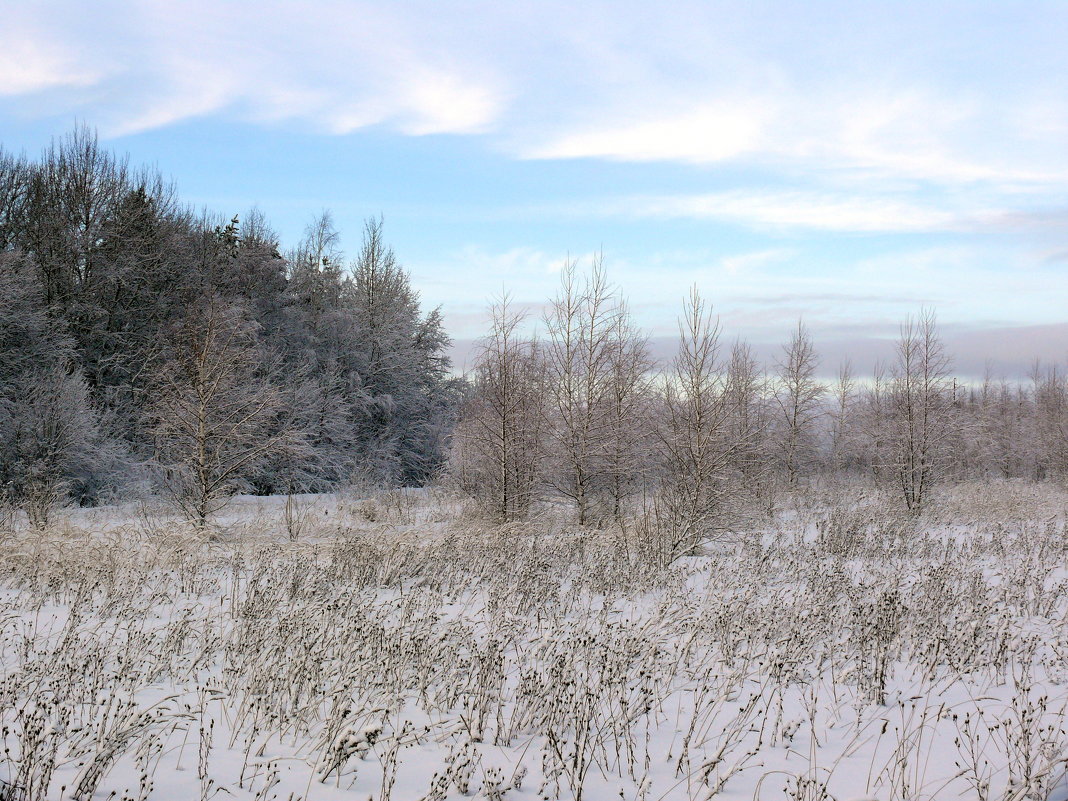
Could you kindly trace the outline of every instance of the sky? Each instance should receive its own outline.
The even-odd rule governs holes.
[[[290,246],[321,211],[330,210],[349,254],[356,253],[364,220],[381,215],[390,242],[428,307],[441,305],[460,365],[485,328],[487,303],[505,290],[537,316],[568,258],[587,265],[598,252],[640,322],[658,342],[672,337],[683,296],[695,283],[720,316],[725,336],[748,338],[770,357],[802,317],[813,333],[829,373],[847,353],[862,367],[888,350],[903,318],[933,307],[962,374],[977,374],[989,359],[995,373],[1018,377],[1033,357],[1065,362],[1068,348],[1068,2],[625,2],[200,2],[10,2],[0,13],[0,145],[32,156],[79,122],[95,127],[106,145],[173,178],[182,199],[229,216],[258,206]]]

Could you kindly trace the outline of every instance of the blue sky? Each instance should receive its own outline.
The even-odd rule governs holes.
[[[1068,345],[1068,2],[910,3],[516,3],[188,2],[9,3],[0,26],[0,144],[34,154],[78,120],[96,127],[107,144],[173,177],[184,199],[228,215],[259,205],[290,245],[319,211],[330,209],[352,253],[365,217],[383,215],[388,237],[428,304],[442,304],[452,334],[463,342],[482,333],[487,298],[506,288],[522,303],[538,304],[554,291],[562,261],[603,251],[610,274],[654,336],[670,336],[682,296],[695,281],[721,314],[726,332],[766,343],[780,342],[803,314],[831,364],[850,347],[864,355],[922,305],[934,306],[966,372],[992,354],[999,369],[1018,372],[1033,354],[1064,361]]]

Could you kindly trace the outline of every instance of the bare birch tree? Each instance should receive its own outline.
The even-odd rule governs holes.
[[[833,402],[830,412],[830,465],[834,474],[840,476],[849,465],[854,457],[856,414],[856,383],[851,362],[847,359],[840,364],[835,383],[832,390]]]
[[[927,499],[932,486],[939,477],[941,448],[950,433],[951,407],[949,375],[950,362],[938,335],[935,314],[925,309],[916,319],[910,318],[903,324],[898,342],[890,392],[890,427],[894,476],[908,510],[918,510]]]
[[[866,465],[876,486],[882,486],[890,481],[891,468],[889,418],[890,420],[889,385],[885,364],[877,361],[874,366],[870,385],[866,388],[859,412],[862,444]]]
[[[1032,409],[1029,422],[1030,436],[1030,450],[1034,455],[1034,477],[1040,481],[1068,474],[1068,383],[1056,364],[1044,366],[1036,359],[1030,372],[1032,403]]]
[[[474,371],[472,393],[463,411],[454,439],[453,468],[461,487],[497,521],[508,522],[525,517],[536,499],[544,455],[545,388],[543,361],[536,341],[524,338],[519,329],[525,318],[523,313],[514,309],[507,295],[491,307],[492,331],[482,343]]]
[[[160,377],[153,407],[155,458],[163,471],[165,489],[176,506],[198,530],[206,529],[213,515],[226,505],[230,496],[241,487],[254,466],[283,443],[284,435],[271,431],[271,422],[279,404],[278,394],[264,375],[263,354],[256,345],[254,325],[246,320],[240,309],[213,297],[202,302],[171,335],[171,358]]]
[[[730,412],[725,372],[720,362],[719,323],[695,287],[690,291],[680,322],[680,347],[674,361],[673,371],[665,380],[663,402],[664,417],[658,433],[664,474],[658,500],[659,533],[662,539],[661,558],[665,563],[691,552],[703,541],[725,527],[733,495],[729,480],[733,451],[728,432]]]
[[[618,522],[623,519],[627,501],[647,484],[651,465],[650,453],[652,442],[651,378],[652,360],[649,354],[647,337],[635,327],[625,303],[621,301],[618,307],[609,348],[611,371],[608,403],[605,412],[606,418],[607,450],[605,464],[609,480],[609,496],[612,517]]]
[[[616,377],[615,338],[618,333],[619,305],[608,285],[602,261],[598,258],[580,288],[575,263],[568,263],[562,271],[561,289],[545,316],[547,335],[545,354],[548,390],[552,404],[553,469],[548,478],[555,490],[574,504],[579,525],[588,524],[596,507],[608,496],[612,480],[610,457],[612,432],[612,398]]]
[[[796,487],[801,477],[814,461],[816,426],[823,411],[821,403],[825,390],[815,377],[818,359],[807,327],[800,320],[777,365],[778,391],[775,395],[779,413],[779,455],[789,486]]]
[[[768,468],[771,460],[770,439],[770,390],[768,378],[754,356],[751,346],[743,341],[736,341],[732,347],[727,372],[726,390],[729,407],[729,441],[731,445],[731,467],[738,473],[747,492],[759,499],[769,512],[773,506],[773,493],[770,478],[772,471]]]

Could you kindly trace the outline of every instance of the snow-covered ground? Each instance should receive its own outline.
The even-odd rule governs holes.
[[[899,517],[873,498],[829,495],[780,514],[775,522],[724,540],[666,569],[655,565],[640,528],[580,533],[556,520],[492,528],[436,494],[396,493],[371,500],[319,497],[298,498],[298,526],[285,527],[284,499],[240,499],[225,512],[223,534],[209,542],[190,535],[160,510],[133,507],[78,511],[45,535],[21,529],[0,534],[0,799],[376,799],[784,799],[1067,799],[1068,559],[1067,496],[1023,485],[995,484],[954,489],[920,520]]]

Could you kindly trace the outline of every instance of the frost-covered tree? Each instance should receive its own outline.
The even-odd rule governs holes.
[[[12,496],[24,509],[34,527],[43,528],[49,523],[53,509],[62,505],[82,485],[90,485],[93,473],[101,468],[93,459],[105,449],[98,447],[97,415],[90,403],[86,384],[80,374],[67,372],[71,365],[56,365],[46,369],[36,369],[20,374],[11,387],[18,398],[7,421],[9,470]]]
[[[303,239],[288,257],[288,282],[287,293],[292,308],[313,331],[322,331],[326,318],[340,309],[349,283],[344,273],[344,256],[340,248],[340,237],[329,212],[324,211],[307,226]]]
[[[665,379],[663,387],[663,417],[657,433],[663,474],[658,500],[659,528],[663,538],[662,557],[667,562],[689,552],[703,541],[729,525],[732,502],[736,496],[731,480],[734,451],[738,444],[730,438],[731,403],[727,375],[720,357],[720,326],[695,287],[687,299],[680,322],[680,341],[672,372]]]
[[[407,271],[397,262],[394,251],[384,243],[381,221],[372,220],[366,223],[362,248],[352,270],[351,284],[346,300],[355,333],[351,354],[368,400],[367,414],[356,432],[357,444],[362,450],[370,477],[390,483],[417,485],[429,481],[443,465],[446,453],[446,434],[452,412],[453,397],[446,352],[449,342],[438,308],[424,315]]]
[[[926,309],[916,318],[909,318],[902,326],[897,345],[888,401],[889,456],[894,477],[907,509],[920,509],[945,465],[943,447],[950,434],[953,414],[950,393],[950,362],[938,333],[935,314]]]
[[[444,461],[458,391],[445,356],[448,341],[439,312],[422,313],[408,275],[382,240],[381,223],[370,224],[358,260],[347,269],[329,213],[312,223],[303,242],[285,256],[265,217],[255,209],[244,215],[191,214],[178,203],[174,190],[153,171],[132,169],[125,159],[102,148],[92,130],[81,127],[54,142],[35,162],[0,152],[0,252],[20,254],[26,269],[18,279],[37,289],[53,328],[67,337],[70,373],[84,380],[89,404],[107,420],[100,435],[145,461],[155,452],[154,422],[147,413],[157,376],[166,372],[168,333],[183,325],[188,311],[207,297],[242,308],[255,344],[275,354],[280,363],[269,382],[293,413],[280,412],[277,418],[315,423],[319,434],[306,449],[289,452],[284,470],[276,459],[261,461],[251,480],[256,491],[274,492],[299,482],[300,488],[332,489],[362,472],[381,482],[415,484],[430,481]]]
[[[30,278],[31,269],[22,256],[0,253],[0,490],[6,502],[24,508],[33,524],[43,526],[48,522],[51,511],[71,496],[90,502],[108,481],[108,473],[115,468],[115,455],[101,437],[98,414],[90,400],[87,386],[76,362],[74,344],[50,316],[40,290]]]
[[[636,327],[625,303],[621,299],[617,308],[609,346],[610,378],[609,391],[604,413],[606,437],[605,467],[608,479],[608,499],[612,516],[617,522],[622,521],[629,500],[648,486],[653,468],[654,423],[653,362],[649,353],[647,336]]]
[[[491,333],[481,342],[471,382],[470,396],[463,406],[455,437],[451,463],[454,480],[490,517],[501,522],[514,521],[527,515],[538,496],[544,468],[547,400],[544,359],[536,342],[522,335],[523,313],[515,309],[506,296],[490,307]]]
[[[819,421],[824,411],[821,401],[826,391],[816,376],[818,358],[808,328],[799,320],[797,326],[776,365],[778,383],[775,400],[778,411],[776,423],[778,454],[788,485],[796,487],[800,479],[814,464],[817,452],[816,434]]]
[[[847,359],[840,364],[835,382],[830,391],[832,401],[828,412],[830,424],[828,428],[829,444],[829,465],[834,475],[840,475],[857,461],[858,440],[857,427],[859,412],[858,408],[857,383],[851,362]]]
[[[743,341],[736,341],[732,347],[727,369],[726,398],[729,407],[728,428],[728,440],[730,444],[730,468],[739,475],[744,487],[769,510],[774,503],[772,459],[772,403],[770,382],[755,358],[751,347]]]
[[[1064,371],[1056,365],[1043,365],[1036,360],[1030,372],[1031,412],[1029,422],[1030,435],[1027,439],[1034,459],[1034,477],[1040,480],[1068,476],[1068,382]]]
[[[618,432],[619,421],[612,423],[622,409],[613,409],[615,389],[624,389],[617,384],[620,353],[616,339],[619,334],[620,303],[608,285],[602,262],[598,259],[585,279],[580,283],[575,263],[568,263],[562,270],[561,287],[545,315],[547,338],[544,348],[547,384],[551,405],[552,466],[547,477],[556,491],[574,505],[579,526],[588,523],[596,508],[607,503],[613,487],[612,439]]]

